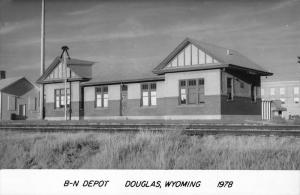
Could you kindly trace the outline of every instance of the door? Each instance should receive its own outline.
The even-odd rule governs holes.
[[[189,80],[188,83],[188,104],[197,104],[197,95],[198,97],[197,88],[196,81],[194,78],[193,80]]]
[[[22,104],[20,104],[19,107],[19,115],[21,118],[25,118],[26,116],[26,105]]]
[[[122,116],[126,116],[127,114],[128,104],[127,106],[128,102],[128,85],[121,85],[121,96],[120,115]]]

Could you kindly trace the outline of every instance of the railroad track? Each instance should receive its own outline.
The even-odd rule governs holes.
[[[218,134],[223,135],[258,135],[267,136],[271,135],[284,136],[300,136],[300,125],[260,125],[222,124],[104,124],[95,123],[87,124],[35,124],[19,123],[12,123],[4,124],[0,123],[0,130],[5,131],[38,132],[71,132],[86,131],[105,132],[109,132],[113,133],[118,132],[132,132],[149,131],[153,132],[176,131],[174,130],[180,131],[184,134],[189,135],[214,135]]]

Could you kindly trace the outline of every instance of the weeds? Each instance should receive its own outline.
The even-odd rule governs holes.
[[[0,168],[79,168],[110,169],[293,169],[300,170],[300,138],[294,137],[273,137],[251,136],[191,136],[183,135],[179,129],[178,131],[167,131],[162,133],[142,131],[138,133],[92,133],[88,132],[66,133],[62,132],[50,133],[28,133],[0,132]]]

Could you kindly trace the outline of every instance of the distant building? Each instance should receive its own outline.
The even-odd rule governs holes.
[[[281,106],[287,108],[285,109],[287,110],[282,112],[282,117],[287,118],[292,117],[296,115],[300,115],[300,81],[266,81],[267,82],[262,82],[262,87],[261,91],[262,99],[265,100],[280,100],[281,102]]]
[[[117,64],[108,66],[104,64],[70,58],[66,56],[66,52],[55,59],[42,76],[36,82],[45,86],[45,119],[52,120],[63,120],[67,112],[67,119],[76,120],[81,119],[92,120],[115,119],[168,119],[175,120],[230,119],[242,120],[246,119],[261,120],[260,77],[273,75],[238,52],[233,50],[186,38],[158,65],[154,66],[146,64],[140,64],[139,71],[130,65]],[[92,68],[101,69],[100,74],[92,75]]]
[[[38,88],[24,77],[8,78],[5,77],[5,71],[0,71],[0,122],[1,120],[34,119],[39,119],[39,105],[38,101],[39,96],[39,92]]]

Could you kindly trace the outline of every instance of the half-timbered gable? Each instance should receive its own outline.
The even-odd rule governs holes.
[[[198,65],[209,64],[215,64],[219,63],[216,59],[212,57],[208,54],[200,49],[194,45],[190,43],[183,49],[174,57],[173,57],[167,65],[166,68],[172,68],[184,66]]]

